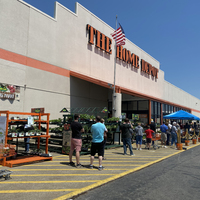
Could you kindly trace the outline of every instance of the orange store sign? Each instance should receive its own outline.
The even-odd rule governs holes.
[[[93,45],[94,45],[94,36],[96,36],[95,45],[98,49],[99,48],[104,51],[110,54],[112,53],[111,46],[112,42],[112,38],[111,40],[110,38],[106,36],[102,33],[91,26],[89,25],[87,25],[87,29],[89,32],[89,43]]]
[[[148,74],[157,79],[158,79],[158,72],[159,70],[155,67],[153,66],[149,63],[142,59],[140,60],[139,56],[135,55],[125,48],[121,47],[123,46],[118,46],[117,49],[116,53],[116,57],[120,60],[127,63],[127,64],[131,64],[134,67],[139,69],[140,64],[141,66],[141,71]],[[108,37],[90,25],[88,23],[86,28],[89,34],[88,44],[94,45],[107,53],[112,54],[112,49],[111,47],[112,43],[112,39]]]

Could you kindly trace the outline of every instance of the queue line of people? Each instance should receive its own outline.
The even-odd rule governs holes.
[[[93,169],[93,165],[94,159],[95,154],[98,153],[99,165],[98,170],[103,170],[104,168],[102,165],[102,161],[104,157],[104,152],[105,144],[107,136],[107,130],[104,124],[104,120],[99,116],[96,116],[96,123],[91,126],[92,139],[91,152],[90,163],[89,168],[92,169]],[[78,122],[80,115],[76,114],[74,116],[74,120],[71,124],[72,135],[71,139],[71,143],[69,155],[69,164],[78,168],[79,168],[83,165],[80,164],[80,153],[82,145],[82,142],[81,135],[84,131],[84,129],[81,123]],[[75,149],[76,151],[76,166],[75,164],[72,160],[72,156]]]
[[[108,132],[104,123],[104,119],[101,119],[99,115],[96,118],[96,123],[91,126],[92,139],[91,152],[90,163],[89,168],[93,170],[93,163],[95,154],[98,153],[99,165],[98,170],[104,169],[101,161],[105,159],[104,155],[105,143],[106,145],[107,132]],[[80,163],[80,154],[82,143],[81,134],[85,131],[82,125],[79,121],[80,115],[76,114],[74,116],[74,120],[71,124],[72,135],[71,139],[71,143],[69,155],[69,164],[77,167],[78,168],[82,166]],[[162,147],[167,148],[170,142],[171,137],[171,146],[175,145],[176,149],[177,137],[177,130],[183,128],[183,126],[174,122],[172,124],[163,122],[164,123],[160,126],[161,134],[161,143]],[[156,128],[155,124],[152,119],[151,123],[145,131],[139,122],[135,129],[134,129],[136,137],[136,150],[142,150],[141,146],[143,139],[143,133],[146,132],[146,144],[147,142],[146,148],[149,150],[151,147],[151,141],[153,146],[155,142],[151,140],[154,136],[155,138]],[[128,118],[126,118],[124,122],[120,126],[120,131],[122,136],[123,146],[124,155],[127,155],[127,145],[130,152],[130,156],[134,156],[132,145],[132,133],[133,127]],[[75,149],[76,151],[76,165],[72,160],[72,156]],[[198,128],[195,122],[193,127],[198,135]],[[190,130],[190,126],[186,123],[184,128]]]

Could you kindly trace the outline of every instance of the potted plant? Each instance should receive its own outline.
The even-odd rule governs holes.
[[[24,131],[22,131],[18,133],[18,137],[24,137],[25,134]]]
[[[34,128],[34,135],[36,136],[40,136],[41,135],[41,131],[36,125]]]
[[[188,130],[187,128],[186,131],[185,138],[186,138],[185,142],[185,146],[189,146],[189,141],[190,143],[189,139],[189,135]]]
[[[90,121],[95,121],[95,118],[97,118],[93,115],[90,116]]]

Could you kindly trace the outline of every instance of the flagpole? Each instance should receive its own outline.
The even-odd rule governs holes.
[[[116,117],[114,112],[116,112],[116,111],[115,105],[116,107],[115,103],[116,105],[115,99],[116,101],[115,97],[116,99],[115,92],[115,86],[116,72],[116,59],[117,45],[116,46],[117,42],[117,31],[116,31],[115,36],[115,54],[114,69],[114,80],[113,95],[113,111],[114,117]],[[114,29],[117,30],[117,14],[116,16],[116,29]]]

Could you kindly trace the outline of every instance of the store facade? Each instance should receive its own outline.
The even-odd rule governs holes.
[[[145,122],[149,123],[150,119],[154,119],[157,123],[161,123],[162,117],[164,115],[180,109],[186,110],[200,117],[200,100],[164,80],[164,73],[160,68],[160,63],[144,51],[127,39],[124,46],[118,47],[116,51],[114,46],[115,42],[110,36],[115,30],[81,5],[77,3],[75,13],[69,10],[57,2],[55,6],[55,18],[49,16],[21,0],[0,0],[0,25],[1,29],[0,34],[0,80],[1,88],[0,95],[1,99],[0,110],[6,110],[22,112],[29,112],[34,108],[43,108],[46,113],[51,113],[51,118],[56,118],[62,116],[59,112],[62,108],[83,107],[108,107],[113,116],[119,116],[123,113],[130,118],[137,115]],[[113,92],[115,57],[117,55],[115,86],[115,92]]]

